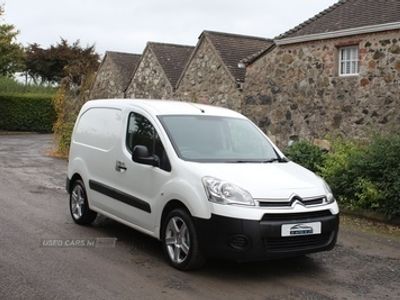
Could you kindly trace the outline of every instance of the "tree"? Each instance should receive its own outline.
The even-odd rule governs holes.
[[[12,76],[15,72],[23,70],[24,52],[22,46],[16,42],[16,37],[19,33],[12,24],[0,24],[0,76]],[[0,5],[0,17],[3,15],[4,11],[3,7]]]
[[[67,77],[72,84],[76,86],[80,86],[87,75],[96,71],[99,64],[99,56],[95,51],[94,45],[83,47],[80,44],[79,39],[70,45],[67,40],[61,38],[61,41],[55,45],[52,45],[46,49],[42,48],[36,43],[29,45],[26,50],[26,71],[31,78],[36,82],[39,78],[43,84],[43,82],[55,83],[60,83],[62,79]]]

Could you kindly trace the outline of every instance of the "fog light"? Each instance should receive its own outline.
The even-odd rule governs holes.
[[[242,251],[246,250],[249,246],[249,239],[244,235],[235,235],[230,238],[229,243],[228,243],[230,247],[236,250]]]

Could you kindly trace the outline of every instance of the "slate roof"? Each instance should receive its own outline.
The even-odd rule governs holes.
[[[285,33],[276,38],[279,39],[295,37],[323,33],[338,31],[351,28],[400,22],[400,0],[341,0],[330,7]]]
[[[258,37],[210,31],[204,31],[200,37],[204,36],[208,38],[218,52],[221,58],[234,79],[243,82],[245,78],[245,68],[238,68],[238,64],[241,60],[261,52],[273,45],[273,41],[269,39]]]
[[[274,49],[276,46],[276,44],[274,42],[272,45],[267,48],[253,54],[241,60],[240,59],[240,63],[244,64],[246,66],[251,64],[255,61],[260,57]]]
[[[140,60],[141,55],[137,54],[120,52],[108,51],[106,51],[106,57],[112,61],[116,65],[120,72],[123,81],[121,82],[122,86],[126,87],[129,83],[131,78],[132,72],[134,71]]]
[[[192,46],[173,44],[150,42],[149,41],[148,45],[152,50],[157,59],[164,71],[168,79],[174,88],[184,68],[194,49],[194,47]]]

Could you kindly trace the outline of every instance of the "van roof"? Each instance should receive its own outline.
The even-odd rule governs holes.
[[[85,108],[96,107],[106,107],[121,108],[138,107],[143,109],[149,113],[155,115],[194,115],[198,114],[200,115],[204,114],[206,115],[225,116],[241,118],[244,118],[244,116],[232,110],[220,107],[195,103],[179,101],[169,100],[126,99],[106,99],[102,100],[92,100],[85,103]]]

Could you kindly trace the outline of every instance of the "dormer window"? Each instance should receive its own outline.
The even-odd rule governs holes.
[[[345,47],[339,48],[339,75],[342,76],[354,76],[359,74],[359,50],[358,46],[351,46],[349,47]]]

